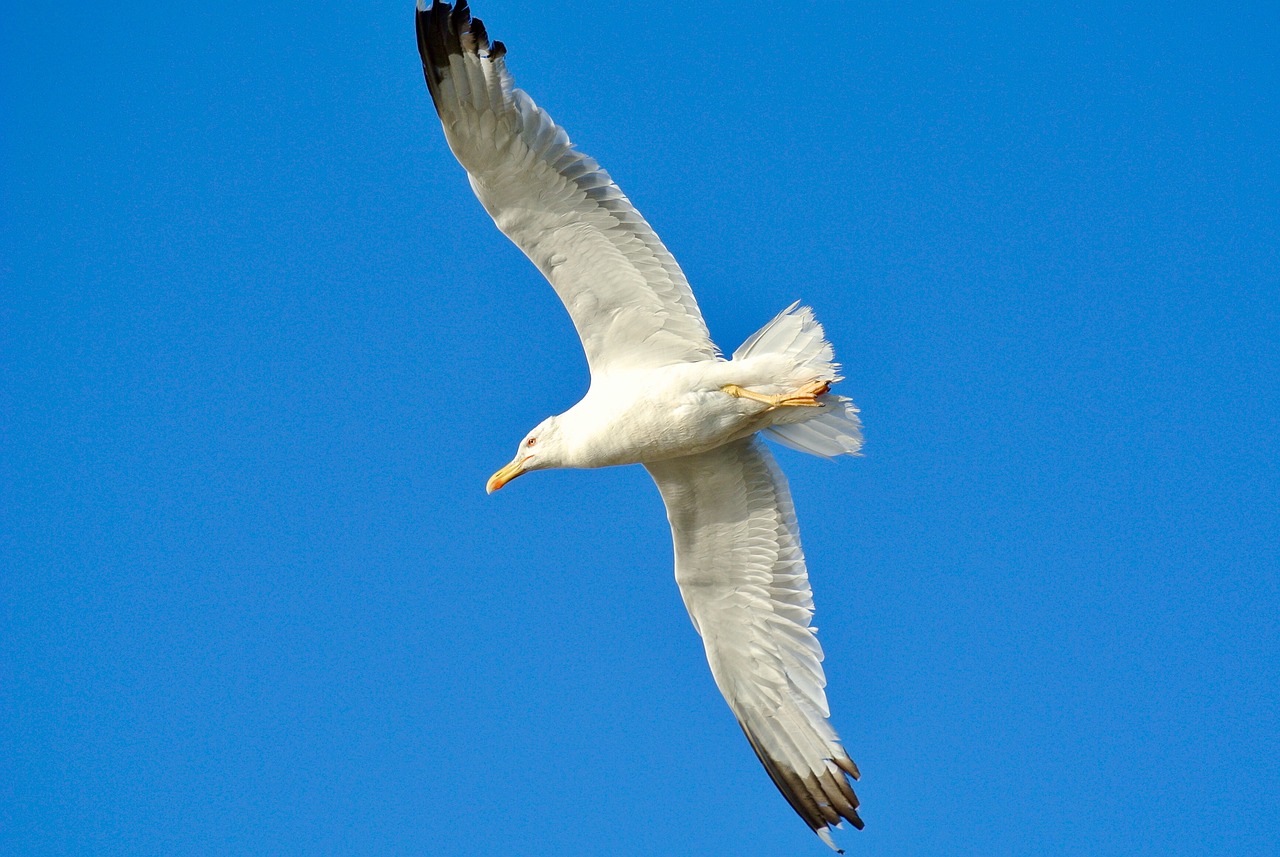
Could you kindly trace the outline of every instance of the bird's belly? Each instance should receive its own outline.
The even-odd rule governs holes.
[[[764,427],[768,421],[760,416],[762,408],[757,404],[733,397],[715,388],[715,390],[689,390],[673,395],[641,395],[616,412],[608,427],[600,434],[605,448],[600,449],[602,463],[612,465],[662,460],[700,453],[737,439]]]

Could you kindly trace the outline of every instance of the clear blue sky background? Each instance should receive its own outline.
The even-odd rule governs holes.
[[[3,111],[0,343],[0,849],[9,854],[786,855],[827,853],[774,791],[716,692],[672,579],[669,536],[656,492],[641,468],[534,475],[489,498],[482,486],[530,426],[576,401],[588,382],[579,344],[552,291],[484,215],[445,145],[420,74],[410,3],[6,4],[0,35]],[[1277,438],[1280,427],[1280,12],[1275,4],[1015,5],[480,2],[476,11],[508,45],[516,80],[610,170],[684,264],[714,335],[727,351],[796,297],[813,304],[836,345],[867,426],[866,457],[831,463],[784,451],[814,580],[835,721],[860,767],[867,831],[840,837],[853,855],[1259,854],[1280,841],[1280,611]]]

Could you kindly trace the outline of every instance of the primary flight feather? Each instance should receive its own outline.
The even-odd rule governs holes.
[[[566,133],[511,80],[502,42],[492,41],[466,4],[418,1],[417,35],[426,81],[451,149],[468,174],[473,191],[498,226],[537,266],[561,298],[583,343],[592,378],[587,396],[566,412],[543,421],[521,441],[515,458],[488,481],[490,493],[528,471],[560,467],[586,468],[639,462],[648,469],[664,500],[673,535],[677,582],[719,688],[774,783],[805,822],[833,849],[829,828],[846,820],[862,828],[850,779],[859,775],[828,719],[821,649],[811,627],[813,603],[788,486],[759,432],[796,449],[826,457],[858,453],[862,440],[856,407],[828,390],[840,378],[831,347],[808,307],[789,306],[725,360],[711,340],[686,277],[649,225],[596,161],[574,149]]]

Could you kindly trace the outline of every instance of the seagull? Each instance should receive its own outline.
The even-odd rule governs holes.
[[[674,541],[675,575],[685,606],[703,643],[714,680],[770,778],[797,813],[824,842],[839,852],[829,830],[845,821],[863,828],[850,780],[860,776],[830,722],[821,649],[810,623],[814,606],[788,483],[760,436],[826,458],[857,454],[863,442],[858,411],[847,398],[829,392],[841,378],[831,345],[810,309],[795,303],[776,316],[726,359],[713,343],[687,279],[656,233],[598,163],[575,149],[565,131],[512,82],[501,41],[492,41],[466,3],[417,2],[417,38],[427,85],[448,142],[480,202],[501,230],[540,270],[563,302],[581,339],[591,376],[589,391],[575,406],[540,423],[520,441],[515,457],[487,481],[489,494],[527,472],[552,468],[589,468],[640,463],[646,467],[663,498]]]

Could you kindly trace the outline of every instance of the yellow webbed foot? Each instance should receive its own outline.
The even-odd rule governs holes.
[[[771,408],[782,407],[823,407],[817,398],[830,390],[830,381],[822,380],[814,380],[791,392],[772,395],[758,393],[734,384],[722,386],[722,391],[736,398],[741,398],[766,404]]]

